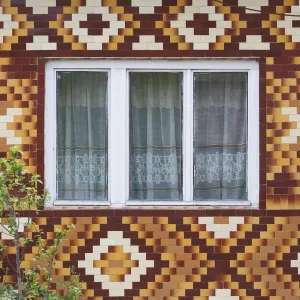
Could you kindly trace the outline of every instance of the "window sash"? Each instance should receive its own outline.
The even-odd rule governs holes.
[[[108,92],[108,201],[64,201],[53,198],[46,206],[59,205],[87,206],[109,205],[115,207],[133,206],[162,205],[180,206],[185,205],[247,205],[258,206],[259,178],[259,167],[258,120],[259,113],[258,98],[258,64],[254,61],[192,60],[174,61],[160,60],[156,61],[104,60],[67,60],[63,61],[51,61],[46,64],[46,92],[45,115],[45,185],[51,196],[55,196],[56,172],[55,165],[47,162],[56,161],[56,142],[56,101],[55,97],[56,83],[56,71],[73,71],[77,70],[100,71],[105,71],[109,73]],[[250,124],[248,134],[248,201],[193,201],[193,121],[193,72],[248,72],[248,124]],[[182,138],[183,172],[183,201],[129,201],[129,75],[129,71],[140,72],[183,72],[183,134]]]

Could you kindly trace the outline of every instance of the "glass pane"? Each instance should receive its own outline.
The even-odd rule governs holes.
[[[108,74],[105,72],[77,72],[57,72],[57,182],[57,198],[61,200],[107,200],[107,115],[106,111]]]
[[[130,75],[130,199],[137,200],[182,200],[182,73],[152,72],[131,72]]]
[[[195,73],[194,76],[194,180],[194,198],[197,200],[247,200],[247,92],[247,73]]]

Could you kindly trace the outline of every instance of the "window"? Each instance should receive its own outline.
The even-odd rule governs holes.
[[[140,60],[70,60],[68,61],[49,61],[46,66],[45,145],[45,183],[52,197],[52,205],[109,205],[114,206],[137,205],[258,205],[258,172],[259,168],[258,123],[258,65],[255,61],[189,60]]]

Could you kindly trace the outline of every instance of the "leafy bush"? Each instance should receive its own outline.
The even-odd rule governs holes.
[[[53,282],[52,277],[54,267],[56,263],[55,257],[63,240],[73,229],[73,225],[68,226],[55,232],[55,236],[50,246],[47,245],[43,232],[39,231],[34,238],[30,238],[35,225],[30,217],[27,217],[25,222],[21,222],[20,214],[27,211],[32,210],[38,214],[39,208],[43,206],[48,197],[46,192],[41,193],[38,188],[42,183],[39,175],[35,174],[31,175],[25,173],[24,169],[25,165],[21,160],[22,153],[17,146],[10,149],[10,158],[0,158],[0,231],[10,237],[16,250],[15,260],[11,261],[11,255],[7,255],[7,246],[0,240],[0,260],[10,266],[17,276],[17,284],[13,285],[4,283],[0,284],[0,300],[29,300],[37,299],[60,300],[74,300],[83,298],[79,276],[73,272],[70,281],[57,282],[58,289],[52,290],[51,287]],[[29,246],[36,246],[38,250],[33,260],[31,268],[24,271],[21,267],[24,257],[24,250]],[[59,295],[62,290],[64,295]]]

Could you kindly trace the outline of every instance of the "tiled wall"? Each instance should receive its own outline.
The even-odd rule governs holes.
[[[80,274],[86,299],[91,300],[109,299],[140,300],[300,300],[300,263],[299,228],[300,224],[299,211],[291,211],[227,210],[110,210],[76,210],[74,211],[45,211],[37,218],[33,218],[37,228],[47,233],[47,238],[52,238],[55,230],[71,223],[75,225],[75,229],[64,242],[57,258],[54,280],[69,279],[71,265]],[[26,250],[24,268],[28,268],[32,259],[31,249]],[[9,245],[8,250],[13,258],[14,249],[6,236],[1,236],[5,245]],[[13,282],[16,278],[9,274],[4,276],[4,281]]]
[[[44,123],[45,61],[50,58],[119,58],[123,57],[134,58],[156,57],[171,58],[258,58],[260,66],[260,210],[221,210],[210,209],[153,211],[149,210],[107,210],[45,211],[35,220],[51,239],[55,228],[68,223],[76,223],[76,228],[62,249],[57,267],[57,276],[68,276],[69,266],[73,264],[82,277],[86,296],[90,299],[104,299],[115,296],[124,299],[200,299],[219,300],[256,299],[289,300],[300,299],[300,270],[298,238],[300,199],[300,109],[300,0],[225,0],[169,0],[0,0],[0,156],[6,156],[11,145],[20,145],[30,172],[44,173]],[[29,252],[25,260],[30,261],[32,256]],[[9,273],[4,280],[14,279]]]

